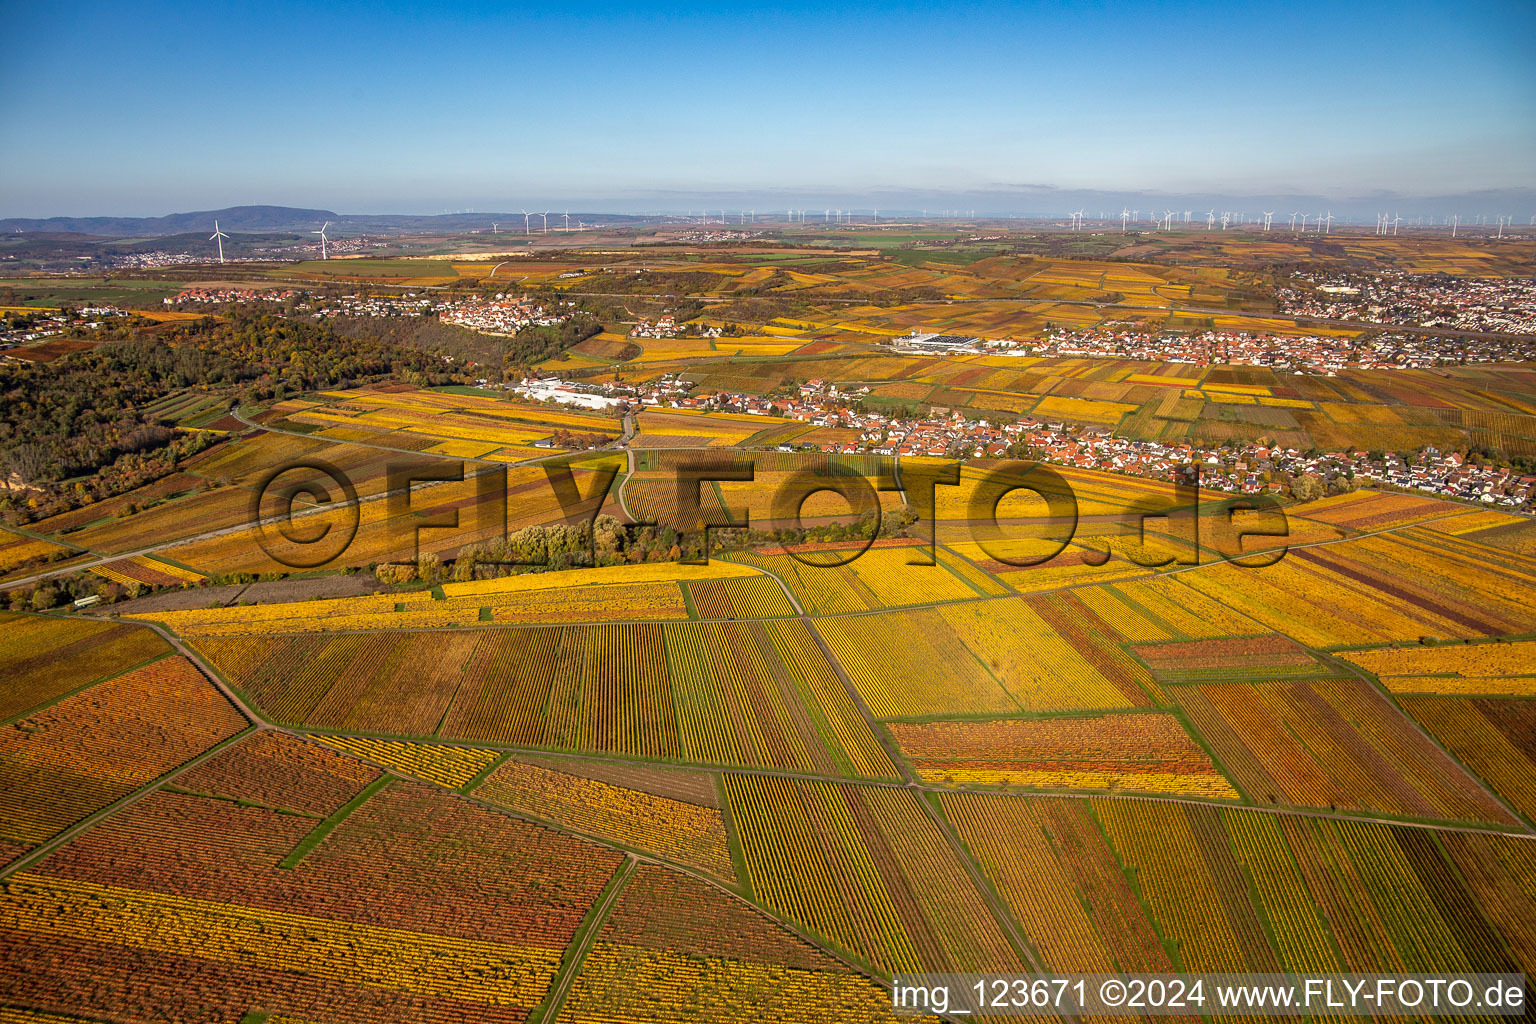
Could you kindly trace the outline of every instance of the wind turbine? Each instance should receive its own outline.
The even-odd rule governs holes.
[[[530,219],[532,214],[525,209],[522,212],[525,218],[525,235],[531,235],[531,228]]]
[[[1231,217],[1230,213],[1224,211],[1221,217],[1223,231],[1227,231]]]
[[[548,211],[545,211],[541,214],[540,214],[543,219],[543,233],[547,235],[548,228],[547,221]]]
[[[322,243],[322,260],[328,259],[327,242],[326,230],[330,221],[326,221],[320,230],[310,233],[315,233],[319,235]]]
[[[1290,216],[1290,229],[1294,234],[1295,228],[1295,224],[1298,213],[1293,211],[1293,212]]]
[[[569,213],[567,209],[563,214],[564,222],[564,230],[569,233]]]
[[[1267,232],[1271,230],[1271,226],[1272,220],[1275,214],[1275,211],[1267,211],[1263,213],[1264,218],[1264,230]]]
[[[1206,217],[1207,221],[1207,227],[1208,231],[1212,230],[1215,217],[1213,209],[1208,210]]]
[[[1324,234],[1331,234],[1331,222],[1333,218],[1330,210],[1324,218],[1320,219],[1326,226]]]
[[[210,240],[216,240],[218,244],[218,249],[219,261],[222,265],[225,261],[222,249],[222,240],[229,237],[220,230],[218,221],[216,219],[214,235],[210,236]]]
[[[1310,215],[1305,213],[1298,214],[1301,218],[1301,229],[1302,233],[1305,233],[1307,220]]]
[[[1393,227],[1393,234],[1395,237],[1398,233],[1398,228],[1401,218],[1399,215],[1394,214],[1392,221]]]
[[[1126,233],[1126,223],[1129,216],[1129,210],[1123,207],[1120,216],[1122,223],[1122,233]]]

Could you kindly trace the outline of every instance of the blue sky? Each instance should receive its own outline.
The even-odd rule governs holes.
[[[320,206],[348,213],[507,209],[530,205],[687,208],[691,197],[793,196],[804,204],[861,193],[938,207],[949,194],[1000,194],[1024,186],[1190,194],[1439,195],[1536,186],[1536,3],[1290,3],[1028,3],[1009,5],[718,4],[687,6],[441,4],[6,4],[6,59],[0,65],[0,215],[154,214],[248,203]]]

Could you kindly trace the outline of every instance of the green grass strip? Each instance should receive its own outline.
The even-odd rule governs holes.
[[[504,764],[514,756],[514,751],[504,751],[495,758],[474,776],[456,791],[467,796]]]
[[[392,781],[392,777],[386,775],[375,781],[309,832],[305,837],[277,866],[281,869],[290,870],[296,867],[308,853],[313,851],[339,824]]]
[[[632,857],[625,857],[579,924],[563,954],[561,964],[550,984],[544,1003],[529,1014],[528,1024],[537,1024],[558,1017],[575,978],[580,972],[589,949],[636,869],[638,862]]]

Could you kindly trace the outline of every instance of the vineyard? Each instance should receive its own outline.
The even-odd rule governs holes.
[[[463,787],[490,766],[496,759],[496,752],[468,747],[329,735],[322,738],[321,742],[398,773],[452,789]]]
[[[586,958],[559,1019],[582,1024],[609,1024],[616,1019],[639,1024],[664,1024],[681,1019],[712,1024],[732,1024],[748,1020],[776,1021],[780,1024],[816,1024],[833,1018],[853,1024],[884,1024],[895,1021],[886,991],[750,908],[727,899],[696,880],[650,866],[641,866],[629,881]]]
[[[683,587],[688,585],[698,607],[700,587],[708,608],[700,607],[700,618],[762,617],[793,614],[775,581],[751,568],[716,560],[703,567],[668,563],[534,573],[480,581],[444,584],[438,589],[323,600],[136,614],[131,618],[160,622],[183,636],[228,636],[461,626],[487,622],[544,624],[633,620],[688,619],[689,613]]]
[[[944,548],[939,549],[937,564],[929,564],[929,549],[907,544],[896,546],[872,546],[861,554],[857,548],[807,550],[796,555],[752,552],[731,557],[746,564],[757,566],[785,581],[807,613],[824,615],[976,599],[1005,592],[1002,587],[971,564]]]
[[[38,843],[162,775],[244,728],[248,723],[187,660],[171,656],[119,676],[64,699],[13,724],[0,739],[0,837],[22,843]]]
[[[900,790],[797,781],[766,776],[726,775],[726,792],[743,850],[751,889],[767,906],[885,972],[917,971],[962,971],[1023,969],[1021,960],[935,824],[922,810],[917,796]]]
[[[1339,656],[1378,676],[1383,685],[1395,693],[1425,693],[1475,695],[1536,696],[1536,641],[1501,642],[1428,647],[1416,646],[1342,652]]]
[[[581,413],[469,394],[452,394],[422,390],[381,392],[362,390],[324,393],[325,403],[293,403],[280,410],[288,422],[322,428],[317,436],[443,454],[458,458],[489,458],[504,462],[547,454],[544,450],[532,447],[532,442],[546,439],[558,431],[614,437],[623,433],[619,419],[589,412]]]
[[[1291,679],[1322,678],[1332,674],[1330,667],[1289,638],[1278,634],[1261,636],[1199,640],[1133,646],[1131,651],[1149,666],[1160,682],[1172,684],[1217,682],[1233,679]]]
[[[659,409],[647,408],[638,417],[639,447],[726,447],[738,444],[764,429],[794,422],[777,417],[675,409]]]
[[[724,822],[718,810],[516,761],[507,761],[488,776],[474,791],[476,797],[528,816],[550,821],[569,829],[632,848],[643,850],[708,872],[728,882],[734,880]]]
[[[1461,697],[1405,697],[1400,700],[1405,710],[1426,728],[1442,746],[1484,780],[1527,822],[1536,817],[1536,702],[1516,699],[1477,699]]]
[[[151,631],[140,627],[78,620],[16,615],[0,612],[0,625],[7,641],[0,650],[0,720],[9,720],[24,712],[90,683],[118,673],[169,651],[169,646]]]
[[[0,528],[0,578],[19,572],[67,550],[60,545]]]
[[[1298,506],[1291,514],[1341,527],[1353,532],[1366,533],[1413,524],[1458,513],[1461,507],[1451,503],[1414,495],[1376,492],[1362,489]]]
[[[1174,717],[1163,713],[1078,718],[893,724],[890,731],[923,780],[954,786],[997,786],[1036,789],[1088,789],[1237,800],[1239,794],[1217,771],[1210,758],[1185,732]]]
[[[725,580],[701,580],[684,585],[700,619],[762,618],[792,616],[795,612],[777,581],[768,576]]]
[[[269,637],[199,637],[196,648],[234,686],[279,721],[324,731],[424,737],[522,747],[542,747],[730,765],[792,769],[820,774],[891,776],[894,770],[805,625],[798,621],[760,623],[715,623],[415,632],[274,635]]]
[[[339,810],[380,777],[380,770],[319,745],[278,732],[263,729],[178,777],[174,788],[192,794],[214,796],[322,819]]]
[[[96,999],[109,998],[121,1011],[138,1015],[153,1006],[179,1019],[202,1019],[211,1011],[235,1021],[255,1006],[307,1019],[343,1012],[350,1020],[519,1021],[541,1001],[578,922],[618,864],[619,856],[406,783],[382,789],[349,816],[291,872],[277,865],[316,822],[255,806],[176,793],[156,793],[56,852],[27,873],[12,876],[0,901],[0,939],[7,961],[24,969],[7,975],[5,998],[60,1013],[85,1013]],[[87,960],[77,953],[86,941],[94,951]]]
[[[1529,955],[1530,921],[1509,928],[1513,916],[1533,910],[1530,893],[1503,889],[1530,869],[1528,842],[1459,832],[1440,840],[1419,829],[1132,801],[1059,799],[950,794],[942,798],[944,810],[1004,898],[1047,967],[1055,970],[1364,972],[1437,968],[1499,971]],[[1484,921],[1500,921],[1501,939]]]
[[[506,466],[505,502],[480,500],[478,472],[490,472],[486,467],[464,469],[464,479],[417,484],[408,504],[388,497],[388,469],[402,457],[397,453],[333,442],[317,456],[347,475],[359,493],[354,533],[341,558],[329,568],[415,560],[419,551],[450,556],[464,544],[489,541],[530,525],[545,525],[591,515],[607,496],[599,493],[605,468],[622,466],[622,461],[598,453],[571,464],[572,480],[584,499],[564,505],[542,466]],[[221,488],[177,500],[116,520],[101,529],[113,531],[111,537],[99,537],[89,530],[79,535],[81,542],[109,551],[125,550],[147,534],[167,541],[182,537],[182,541],[158,553],[163,558],[205,573],[289,572],[293,567],[268,555],[262,545],[280,540],[279,530],[250,528],[250,486],[260,483],[263,475],[253,467],[243,486]],[[321,514],[317,519],[350,534],[354,521],[343,512]],[[456,529],[417,529],[427,519],[452,521],[457,517]],[[262,513],[275,516],[284,512],[274,500]],[[301,547],[279,548],[279,552],[314,554]],[[309,452],[287,456],[301,462]],[[453,472],[458,466],[445,462],[442,468]],[[196,538],[197,534],[216,530],[216,535]]]
[[[1508,824],[1511,819],[1468,775],[1408,722],[1397,709],[1367,684],[1352,678],[1315,681],[1213,684],[1169,687],[1168,691],[1242,791],[1258,803],[1366,811],[1423,818],[1445,818]]]
[[[838,454],[859,431],[771,417],[644,405],[632,451],[615,444],[572,470],[584,501],[568,509],[535,457],[558,434],[620,436],[615,415],[388,383],[289,397],[243,413],[291,434],[235,429],[138,489],[53,515],[0,534],[0,575],[71,569],[104,599],[12,593],[0,635],[0,1024],[186,1021],[202,1024],[671,1024],[893,1022],[891,980],[918,972],[1536,972],[1536,526],[1501,508],[1360,488],[1288,508],[1290,550],[1273,566],[1241,568],[1154,521],[1147,544],[1182,561],[1137,565],[1124,516],[1181,499],[1171,482],[1058,465],[1082,517],[1065,544],[1033,494],[983,485],[1027,483],[1020,463],[972,459],[926,510],[913,484],[938,458]],[[1125,323],[1161,330],[1169,303],[1226,299],[1224,271],[1007,253],[954,262],[917,232],[899,259],[779,246],[763,264],[657,244],[643,258],[709,280],[720,325],[767,301],[754,291],[771,281],[805,308],[741,337],[629,340],[605,334],[540,368],[588,381],[691,382],[696,397],[742,387],[771,400],[834,372],[897,423],[916,402],[969,408],[999,428],[1024,415],[1125,427],[1130,437],[1237,439],[1244,424],[1271,431],[1270,450],[1451,431],[1452,421],[1511,431],[1536,408],[1536,376],[1514,364],[1399,372],[1390,387],[1352,369],[1326,378],[1253,367],[1113,359],[871,354],[867,343],[931,325],[997,336],[1100,321],[1102,295],[1133,295],[1150,307]],[[245,516],[271,467],[308,458],[334,463],[362,498],[349,565],[408,561],[426,519],[456,513],[463,527],[420,534],[445,571],[406,584],[385,573],[295,572],[262,554]],[[681,466],[752,462],[756,476],[700,486],[703,517],[752,521],[703,565],[655,560],[673,541],[636,530],[612,565],[500,575],[457,550],[525,526],[677,518]],[[846,469],[871,482],[882,514],[916,512],[864,545],[828,525],[848,504],[827,491],[806,502],[796,535],[772,497],[804,472]],[[507,503],[485,514],[474,480],[419,483],[407,508],[389,500],[389,465],[406,457],[471,460]],[[528,281],[578,294],[580,261],[564,250],[519,258]],[[964,301],[893,302],[887,291],[934,284]],[[492,262],[409,267],[484,280]],[[1203,525],[1226,513],[1228,495],[1204,495]],[[192,408],[201,392],[153,408]],[[1212,313],[1233,331],[1253,321]]]

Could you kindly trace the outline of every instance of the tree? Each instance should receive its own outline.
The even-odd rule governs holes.
[[[1306,502],[1316,500],[1324,496],[1325,488],[1322,479],[1315,474],[1305,474],[1298,478],[1293,478],[1291,482],[1291,492],[1298,501]]]
[[[418,555],[416,568],[418,577],[421,581],[434,584],[440,582],[445,574],[444,570],[437,555],[429,552]]]
[[[24,484],[30,484],[46,478],[50,467],[50,460],[47,450],[38,444],[24,443],[6,453],[6,461],[10,474],[14,474]]]
[[[391,585],[409,583],[416,579],[416,567],[411,564],[384,563],[377,566],[375,570],[375,576],[382,583]]]

